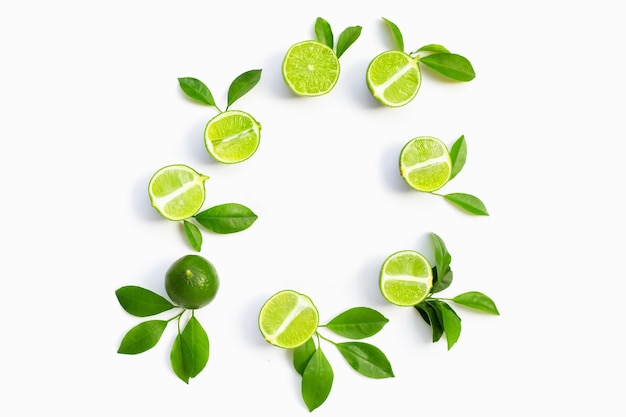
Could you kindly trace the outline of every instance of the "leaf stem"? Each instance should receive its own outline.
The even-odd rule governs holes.
[[[318,346],[319,344],[319,340],[320,338],[330,343],[335,346],[337,345],[337,343],[331,340],[326,337],[323,336],[323,335],[316,331],[316,334],[318,338]],[[325,327],[323,326],[317,326],[320,327]]]

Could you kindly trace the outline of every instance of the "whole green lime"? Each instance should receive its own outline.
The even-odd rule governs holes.
[[[167,271],[165,277],[165,288],[168,295],[174,303],[184,308],[191,309],[198,309],[208,304],[214,299],[219,287],[219,278],[216,270],[212,264],[202,256],[192,254],[181,257],[172,264]]]

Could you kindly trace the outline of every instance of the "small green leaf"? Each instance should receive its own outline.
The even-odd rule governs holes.
[[[452,308],[447,304],[442,302],[440,303],[444,330],[446,335],[447,343],[448,350],[450,350],[457,341],[460,335],[461,331],[461,319]]]
[[[440,292],[444,290],[450,286],[453,280],[453,274],[452,270],[448,267],[448,271],[444,274],[443,278],[440,277],[436,266],[432,268],[433,270],[433,286],[431,292],[436,293]]]
[[[331,391],[334,375],[332,368],[326,357],[319,347],[311,357],[302,375],[301,393],[304,401],[309,410],[312,411],[323,404]]]
[[[183,382],[188,383],[190,378],[189,371],[191,369],[192,355],[190,348],[185,342],[180,334],[178,334],[175,339],[170,352],[170,361],[172,369],[174,372]]]
[[[438,278],[443,278],[447,273],[450,269],[450,264],[452,259],[451,255],[448,251],[446,246],[443,240],[435,233],[430,233],[434,246],[435,262]]]
[[[460,294],[453,298],[452,297],[452,301],[458,304],[474,309],[485,312],[490,314],[499,315],[499,312],[493,300],[484,294],[476,291],[466,292],[467,293]]]
[[[345,29],[340,35],[337,43],[336,54],[338,58],[342,56],[345,51],[358,39],[360,35],[362,30],[362,26],[353,26]]]
[[[472,214],[479,215],[483,215],[487,216],[489,215],[486,208],[484,204],[481,200],[474,196],[469,194],[463,193],[452,193],[444,195],[444,198],[459,207],[467,211]]]
[[[432,342],[435,343],[440,339],[443,334],[443,325],[441,322],[441,320],[436,308],[433,306],[431,302],[423,302],[416,305],[415,307],[418,311],[424,320],[431,326],[432,334]]]
[[[452,165],[452,170],[451,175],[449,181],[453,178],[460,172],[464,165],[466,161],[467,147],[464,135],[463,135],[455,141],[450,150],[450,154]]]
[[[346,342],[344,343],[337,343],[336,346],[342,355],[354,370],[367,377],[378,379],[394,377],[391,365],[384,353],[378,348],[370,344],[359,342]]]
[[[441,45],[437,44],[429,44],[423,46],[416,51],[417,52],[424,52],[443,53],[451,53],[448,49]]]
[[[302,345],[294,349],[293,350],[293,365],[295,370],[302,376],[308,363],[312,356],[315,352],[316,348],[313,338],[309,338],[309,340]]]
[[[403,36],[400,30],[396,24],[387,19],[383,17],[383,20],[387,25],[390,31],[395,45],[395,49],[404,52],[404,45]]]
[[[144,352],[150,349],[156,345],[160,339],[166,327],[168,322],[163,320],[150,320],[141,323],[135,326],[128,331],[122,340],[117,353],[124,354],[136,354]]]
[[[203,240],[202,235],[198,227],[189,221],[187,220],[183,220],[184,229],[187,238],[192,247],[197,251],[201,251],[202,242]]]
[[[326,328],[341,336],[354,339],[361,339],[372,336],[379,332],[389,320],[376,310],[366,307],[355,307],[340,314],[327,323]]]
[[[318,17],[315,24],[315,32],[317,41],[327,46],[332,49],[334,48],[334,40],[332,30],[330,25],[324,18]]]
[[[231,106],[234,102],[243,96],[250,91],[253,87],[257,85],[261,77],[262,69],[254,69],[243,73],[234,79],[229,88],[228,93],[228,101],[227,108]]]
[[[160,295],[149,290],[138,286],[125,286],[120,288],[115,292],[119,302],[125,311],[137,317],[145,317],[155,315],[171,309],[175,307],[172,303]]]
[[[227,204],[218,205],[205,210],[195,215],[195,219],[205,228],[216,233],[225,234],[238,232],[247,229],[257,220],[258,216],[245,206],[235,203],[225,203]]]
[[[457,81],[467,82],[475,78],[475,72],[470,62],[464,57],[458,54],[446,53],[438,53],[426,56],[420,58],[420,62],[444,76]]]
[[[215,102],[211,92],[205,84],[199,80],[194,78],[188,77],[178,78],[179,84],[184,93],[189,97],[201,103],[215,107]]]
[[[182,339],[189,348],[191,361],[185,364],[189,366],[188,373],[190,378],[196,377],[204,368],[208,362],[210,346],[208,336],[198,320],[192,315],[186,325],[181,335]]]

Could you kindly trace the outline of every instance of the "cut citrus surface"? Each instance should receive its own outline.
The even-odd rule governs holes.
[[[177,221],[186,219],[196,214],[203,204],[205,199],[205,182],[209,177],[199,173],[188,166],[181,164],[173,164],[161,168],[151,177],[148,187],[148,192],[152,206],[164,217],[169,220]]]
[[[402,51],[394,50],[381,53],[372,60],[368,66],[366,73],[366,82],[371,93],[378,101],[387,106],[392,107],[399,107],[405,105],[413,100],[419,90],[421,83],[421,73],[419,68],[418,61]]]
[[[259,146],[261,125],[250,114],[236,110],[228,110],[219,114],[210,120],[205,127],[204,136],[206,149],[211,156],[218,161],[224,163],[236,163],[244,161],[253,155]]]
[[[317,41],[311,40],[295,43],[288,50],[283,60],[282,67],[282,73],[284,80],[289,88],[296,94],[302,96],[319,96],[330,92],[337,82],[340,74],[340,66],[338,58],[335,52],[329,47]]]
[[[295,348],[305,343],[316,332],[319,322],[319,317],[317,309],[308,296],[291,290],[283,290],[270,297],[261,308],[258,320],[259,328],[265,340],[271,344],[279,347],[288,349]]]
[[[428,136],[421,136],[413,139],[406,143],[401,151],[399,164],[401,177],[413,188],[420,191],[431,192],[437,190],[447,183],[451,175],[452,165],[451,160],[447,146],[440,140],[436,138]]]
[[[418,252],[410,250],[403,250],[395,253],[389,256],[384,262],[381,268],[379,283],[380,290],[384,298],[393,304],[401,306],[413,306],[424,300],[428,295],[432,288],[432,268],[427,259]]]
[[[198,309],[210,303],[215,297],[219,287],[219,278],[217,272],[212,264],[205,258],[198,255],[193,254],[183,256],[174,262],[168,269],[165,276],[165,285],[166,291],[171,300],[179,306],[189,309]]]

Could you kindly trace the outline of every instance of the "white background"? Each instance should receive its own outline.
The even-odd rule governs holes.
[[[1,414],[15,416],[60,414],[69,415],[308,415],[289,353],[264,343],[255,323],[262,303],[275,292],[289,287],[311,296],[324,322],[352,306],[370,306],[390,318],[386,328],[367,341],[384,350],[392,364],[396,378],[375,381],[356,374],[331,345],[323,346],[336,373],[329,399],[313,414],[422,415],[624,415],[624,254],[624,66],[623,41],[626,37],[619,1],[340,2],[322,0],[303,4],[275,1],[4,2],[0,8],[0,136],[2,273]],[[163,220],[150,205],[146,186],[153,172],[169,163],[185,163],[208,175],[206,207],[227,202],[246,204],[260,217],[249,230],[228,236],[204,232],[203,254],[220,271],[221,287],[214,302],[196,313],[212,341],[208,366],[185,386],[169,368],[169,350],[176,331],[170,326],[155,349],[132,357],[115,353],[125,332],[141,320],[122,311],[113,292],[123,285],[141,285],[164,295],[163,274],[175,259],[192,251],[178,224]],[[494,298],[502,315],[492,316],[458,308],[464,328],[457,344],[448,352],[444,340],[431,344],[429,330],[414,310],[384,303],[376,283],[381,262],[396,249],[416,249],[433,259],[429,232],[440,235],[453,256],[454,283],[441,297],[476,289]],[[421,90],[413,103],[398,109],[383,108],[369,96],[364,77],[368,61],[393,45],[381,16],[394,21],[403,32],[407,51],[435,42],[470,59],[478,76],[470,83],[447,82],[425,71]],[[249,69],[263,69],[260,83],[232,107],[252,113],[262,124],[261,146],[252,158],[238,165],[218,165],[205,151],[201,132],[216,110],[190,101],[180,92],[177,77],[195,77],[205,82],[223,109],[230,81]],[[484,201],[491,215],[483,218],[464,213],[441,198],[408,190],[396,170],[402,144],[418,135],[433,135],[449,144],[465,134],[469,155],[463,171],[441,191],[473,193]],[[341,78],[330,95],[300,99],[289,92],[280,75],[281,60],[290,44],[313,37],[316,17],[325,17],[337,35],[347,26],[362,25],[362,35],[341,58]]]

